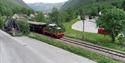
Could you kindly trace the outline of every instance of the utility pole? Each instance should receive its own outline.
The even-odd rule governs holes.
[[[83,33],[85,30],[84,31],[85,27],[84,29],[85,23],[85,16],[83,15],[81,15],[81,19],[83,23]],[[84,32],[82,35],[82,39],[84,40],[85,39]]]

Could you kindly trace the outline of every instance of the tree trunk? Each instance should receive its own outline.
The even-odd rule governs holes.
[[[113,32],[111,36],[112,38],[112,42],[115,42],[115,36]]]
[[[116,37],[112,36],[112,42],[115,42],[115,38]]]

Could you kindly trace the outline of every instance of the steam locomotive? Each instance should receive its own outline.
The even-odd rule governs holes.
[[[30,31],[35,32],[46,35],[59,39],[64,37],[64,30],[63,32],[62,28],[55,24],[54,23],[50,24],[43,23],[39,22],[34,22],[28,21],[28,22],[30,25]]]

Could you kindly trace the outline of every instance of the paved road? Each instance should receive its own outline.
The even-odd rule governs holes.
[[[85,26],[84,31],[87,32],[97,33],[97,28],[95,22],[94,24],[95,20],[96,19],[90,19],[92,20],[86,19],[85,22],[84,28]],[[72,25],[72,29],[80,31],[83,31],[83,22],[81,21],[79,21],[77,22]]]
[[[86,58],[81,57],[72,53],[68,52],[56,47],[49,45],[33,39],[26,37],[15,37],[17,38],[12,37],[7,34],[4,34],[6,33],[0,31],[0,63],[97,63]]]

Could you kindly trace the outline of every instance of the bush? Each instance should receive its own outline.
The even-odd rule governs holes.
[[[29,34],[30,30],[29,25],[27,21],[28,20],[22,19],[24,20],[18,20],[17,23],[19,27],[21,32],[25,35]]]
[[[4,25],[4,23],[1,16],[0,17],[0,29],[2,29]]]
[[[98,63],[113,63],[109,60],[110,59],[104,58],[100,60],[99,59]]]

